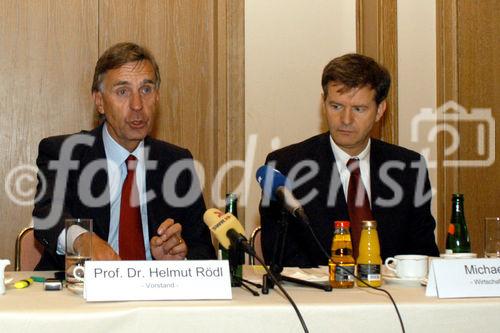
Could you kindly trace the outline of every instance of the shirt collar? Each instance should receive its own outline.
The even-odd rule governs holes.
[[[110,134],[107,128],[107,123],[105,123],[103,127],[103,141],[105,149],[107,159],[111,161],[118,166],[120,166],[127,159],[129,155],[134,155],[139,161],[143,161],[144,151],[144,140],[141,141],[135,150],[131,153],[126,149],[114,140]]]
[[[367,144],[363,151],[361,152],[356,156],[352,156],[347,153],[340,148],[334,141],[331,136],[330,134],[329,136],[331,145],[333,153],[335,157],[336,161],[340,162],[341,166],[346,167],[348,160],[352,158],[358,158],[361,162],[365,162],[369,161],[370,153],[371,141],[370,137]]]

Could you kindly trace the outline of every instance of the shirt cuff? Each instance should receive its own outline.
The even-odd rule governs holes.
[[[71,249],[70,254],[74,254],[74,250],[73,246],[76,239],[77,238],[84,233],[89,231],[77,225],[72,225],[68,230],[67,238],[68,244],[66,244],[66,229],[62,230],[58,237],[56,253],[60,255],[65,255],[66,253],[65,248]]]

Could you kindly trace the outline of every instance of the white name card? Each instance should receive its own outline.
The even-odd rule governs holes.
[[[88,301],[117,301],[140,300],[198,300],[221,299],[232,299],[231,285],[228,261],[206,260],[184,260],[182,261],[86,261],[85,269],[84,298]]]
[[[437,296],[440,298],[455,298],[478,297],[500,297],[500,259],[432,259],[430,268],[426,292],[426,296]]]

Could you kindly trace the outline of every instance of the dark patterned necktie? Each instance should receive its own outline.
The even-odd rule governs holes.
[[[355,158],[351,158],[347,163],[347,167],[350,172],[347,201],[349,215],[351,223],[351,235],[353,248],[354,258],[357,258],[358,254],[360,236],[362,227],[361,225],[363,220],[373,220],[373,218],[367,193],[362,181],[359,166],[359,159]]]
[[[126,159],[127,171],[127,175],[122,187],[120,212],[119,231],[119,254],[122,260],[145,260],[145,251],[141,219],[139,194],[135,178],[135,173],[137,162],[136,156],[131,155]]]

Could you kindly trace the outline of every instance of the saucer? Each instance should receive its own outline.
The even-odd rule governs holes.
[[[83,295],[83,291],[84,289],[83,285],[79,284],[67,284],[67,289],[74,293],[78,295]]]
[[[421,281],[424,279],[420,278],[400,278],[396,276],[392,275],[382,275],[383,279],[389,284],[408,286],[414,287],[415,286],[421,286]]]
[[[13,277],[9,275],[5,274],[4,279],[4,283],[5,285],[9,284],[13,282]]]

